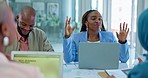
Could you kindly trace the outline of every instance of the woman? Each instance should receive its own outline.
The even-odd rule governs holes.
[[[26,65],[18,64],[20,63],[11,62],[7,59],[5,55],[4,48],[5,46],[9,46],[16,37],[16,28],[15,26],[13,14],[11,10],[7,4],[5,0],[0,0],[0,73],[1,71],[0,76],[0,78],[43,78],[43,76],[40,72],[38,68]]]
[[[129,57],[128,47],[127,40],[126,40],[129,30],[127,27],[127,23],[125,27],[125,23],[124,23],[122,28],[120,23],[120,32],[115,34],[117,34],[118,41],[115,38],[113,34],[114,33],[104,31],[105,29],[104,30],[103,20],[101,14],[96,10],[90,10],[88,11],[83,15],[82,20],[82,25],[80,33],[74,34],[72,38],[71,35],[73,31],[74,31],[75,27],[71,27],[70,24],[70,20],[72,19],[67,17],[66,21],[65,30],[65,34],[64,38],[65,37],[63,42],[64,58],[65,62],[68,63],[73,62],[71,61],[77,62],[78,60],[78,50],[79,42],[115,42],[119,42],[121,47],[120,51],[120,55],[119,60],[123,63],[127,62],[127,61]]]

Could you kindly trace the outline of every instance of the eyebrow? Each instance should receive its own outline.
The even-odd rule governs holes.
[[[28,25],[27,24],[21,21],[19,22],[24,24]]]
[[[93,17],[97,17],[97,16],[90,16]],[[98,17],[102,17],[103,16],[99,16]]]
[[[20,23],[22,23],[26,25],[29,25],[25,23],[26,22],[20,21]],[[33,25],[35,24],[31,24],[28,26]]]

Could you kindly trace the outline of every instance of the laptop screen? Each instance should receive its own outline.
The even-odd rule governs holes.
[[[62,61],[63,63],[62,56],[62,52],[56,52],[58,53],[54,52],[24,52],[20,51],[22,52],[18,52],[14,51],[16,52],[12,52],[11,57],[12,55],[12,59],[16,61],[24,64],[28,64],[32,65],[37,66],[39,67],[41,72],[43,73],[45,78],[62,78]]]
[[[79,51],[78,55],[79,59],[79,68],[82,69],[100,69],[98,70],[102,69],[100,70],[109,69],[118,69],[119,65],[119,61],[120,45],[117,43],[103,42],[97,43],[81,42],[79,44]]]

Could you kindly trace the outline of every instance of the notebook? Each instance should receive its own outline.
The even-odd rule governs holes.
[[[129,72],[133,69],[131,68],[127,69],[123,69],[122,71],[127,75],[129,74]]]
[[[101,70],[108,69],[118,69],[119,65],[119,57],[120,47],[118,43],[114,43],[102,42],[94,43],[86,42],[82,42],[80,43],[79,44],[79,50],[78,54],[79,62],[79,68],[82,69],[103,69]]]
[[[62,52],[47,52],[31,51],[26,51],[28,52],[22,51],[12,51],[11,55],[11,59],[24,64],[28,64],[32,65],[37,66],[39,67],[41,72],[43,73],[45,78],[63,78],[62,72],[63,70],[63,65],[62,67],[63,63],[63,56]]]

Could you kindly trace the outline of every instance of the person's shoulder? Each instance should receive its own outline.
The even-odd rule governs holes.
[[[134,76],[132,75],[136,76],[136,75],[140,78],[148,78],[148,76],[146,72],[148,72],[148,62],[144,62],[140,64],[139,64],[133,68],[129,74],[129,76]]]
[[[3,63],[8,63],[8,60],[5,55],[0,52],[0,62]]]
[[[74,40],[79,40],[83,38],[85,38],[86,34],[86,31],[83,32],[75,33],[70,37]]]
[[[88,32],[84,31],[83,32],[75,33],[74,36],[82,36],[86,34]]]
[[[137,69],[135,70],[139,70],[138,69],[142,71],[147,71],[148,73],[148,62],[144,62],[140,64],[139,64],[133,68]]]
[[[39,35],[45,35],[46,33],[42,30],[36,27],[34,27],[31,33]]]
[[[45,32],[39,28],[35,27],[33,29],[34,32]]]

